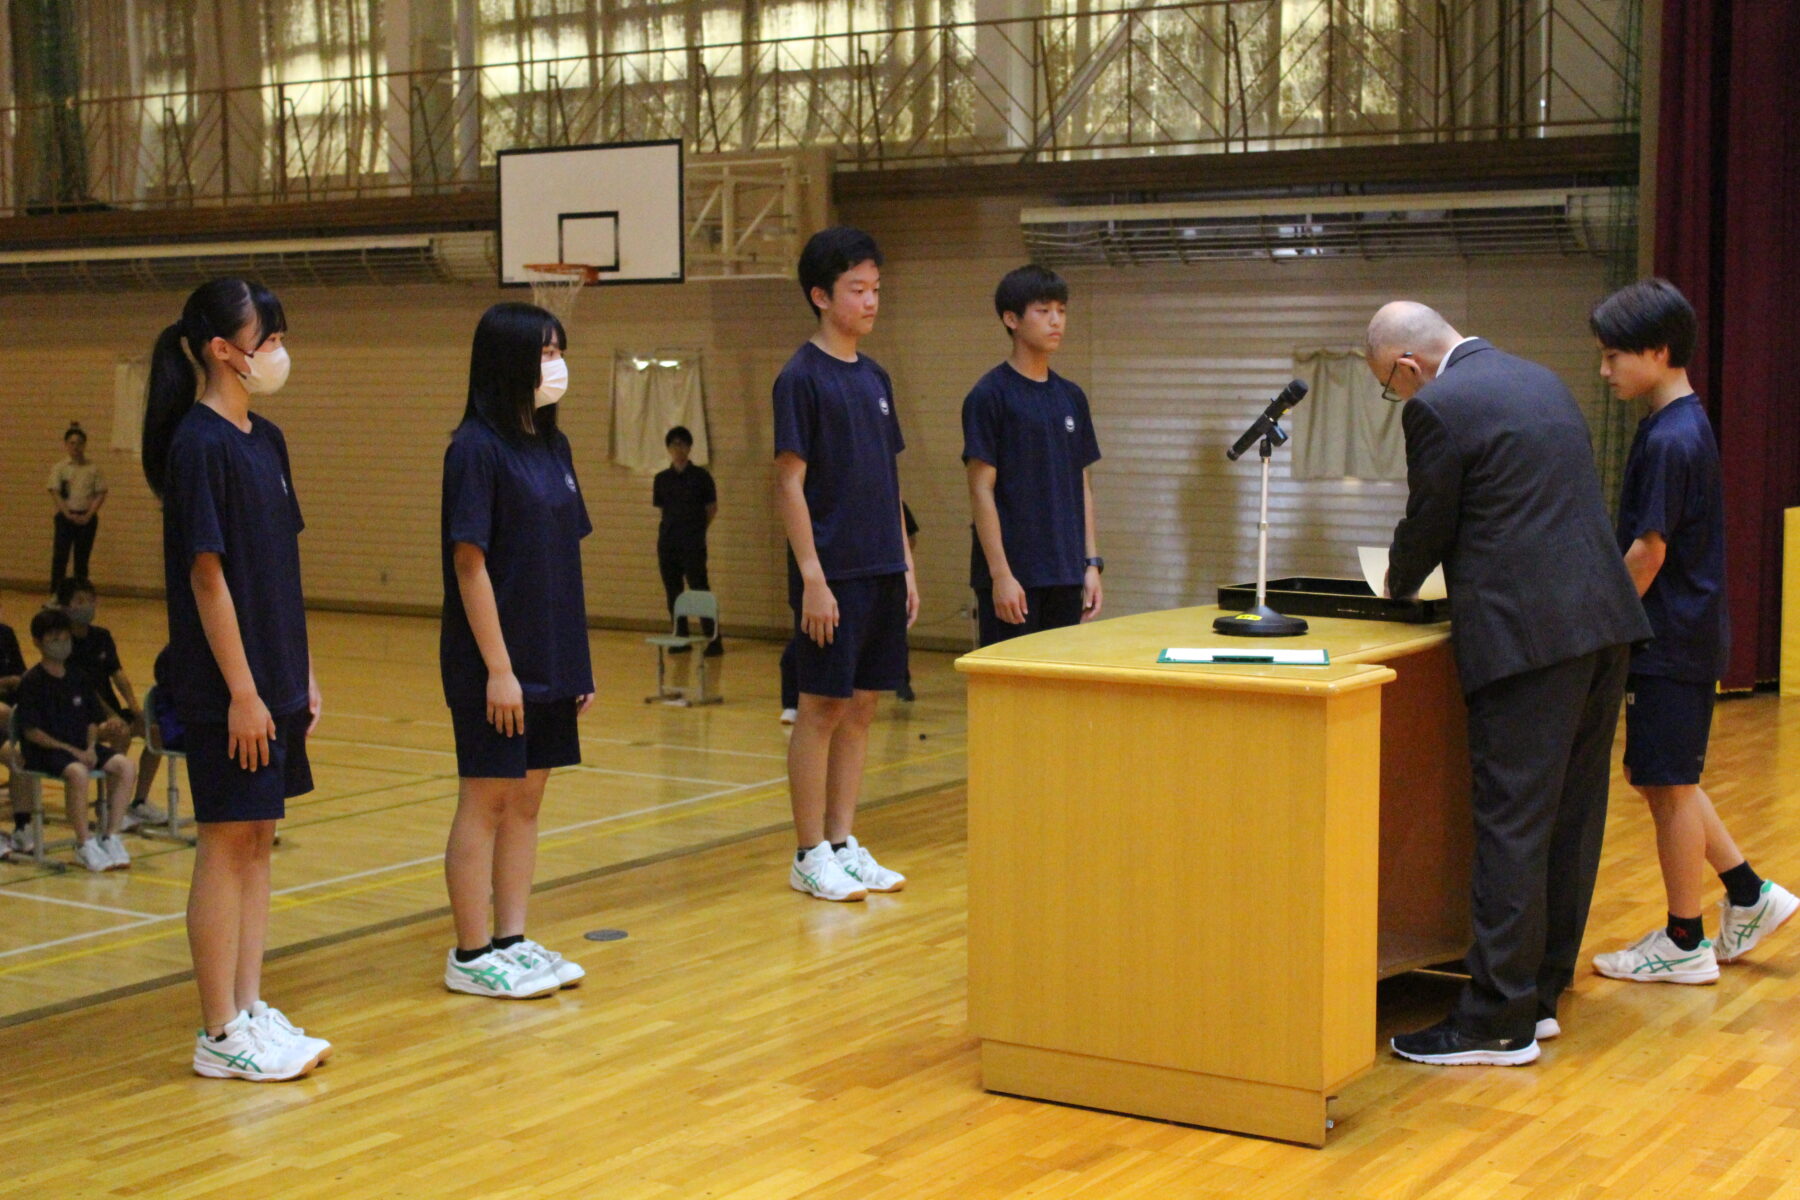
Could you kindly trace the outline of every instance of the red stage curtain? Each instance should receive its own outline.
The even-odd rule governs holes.
[[[1711,414],[1721,444],[1733,647],[1724,685],[1739,690],[1775,678],[1779,664],[1782,509],[1800,504],[1800,316],[1795,267],[1800,261],[1800,70],[1800,22],[1791,6],[1766,0],[1665,0],[1656,211],[1656,270],[1682,288],[1697,308],[1703,336],[1691,374]]]

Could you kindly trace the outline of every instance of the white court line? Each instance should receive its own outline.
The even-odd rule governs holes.
[[[572,769],[588,772],[634,778],[679,782],[723,787],[731,782],[716,779],[619,770],[594,766],[587,764],[575,764]],[[387,743],[375,743],[349,739],[315,736],[308,739],[309,743],[317,743],[350,746],[452,758],[456,757],[454,751],[430,748],[397,747]],[[351,770],[357,769],[354,764],[336,764],[344,769]]]
[[[0,896],[79,908],[142,919],[151,919],[163,914],[150,914],[109,906],[0,888]]]
[[[639,741],[582,734],[580,739],[584,742],[638,748],[674,750],[704,754],[757,758],[784,762],[787,755],[762,752],[752,752],[690,745]],[[346,712],[334,709],[330,715],[352,719],[403,725],[415,725],[435,728],[450,729],[454,726],[449,722],[422,720]]]
[[[0,952],[0,959],[50,948],[107,934],[138,928],[143,926],[173,919],[184,914],[171,914],[163,916],[157,916],[116,926],[90,931]]]

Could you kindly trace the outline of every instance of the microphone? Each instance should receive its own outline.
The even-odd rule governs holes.
[[[1309,389],[1303,381],[1297,379],[1291,381],[1227,452],[1228,460],[1235,461],[1258,440],[1269,434],[1283,415],[1305,397]],[[1286,440],[1284,435],[1279,441]]]

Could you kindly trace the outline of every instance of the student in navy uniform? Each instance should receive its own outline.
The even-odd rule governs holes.
[[[26,666],[16,632],[9,626],[0,621],[0,765],[7,769],[14,825],[10,837],[0,830],[0,862],[16,853],[29,855],[34,849],[29,828],[36,781],[23,775],[17,748],[9,739],[12,706],[16,701],[18,687],[26,671]]]
[[[905,877],[880,865],[852,834],[870,724],[879,692],[899,689],[907,675],[907,631],[916,616],[918,601],[911,556],[904,534],[896,457],[904,447],[890,378],[857,347],[871,331],[878,311],[881,255],[873,239],[858,230],[838,226],[811,237],[797,266],[801,289],[819,321],[817,333],[788,360],[773,386],[777,503],[789,546],[789,595],[796,622],[792,647],[799,706],[787,756],[791,799],[799,846],[788,875],[791,888],[833,901],[864,900],[868,891],[889,892],[903,889]]]
[[[130,858],[120,835],[136,772],[122,752],[99,741],[102,713],[91,678],[68,664],[72,650],[70,619],[58,609],[45,609],[34,616],[30,632],[42,656],[40,664],[25,673],[18,690],[16,712],[23,767],[62,779],[68,820],[75,834],[78,861],[93,873],[130,868]],[[97,774],[106,779],[106,794],[99,802],[95,836],[89,836],[88,803],[91,782]]]
[[[1738,959],[1800,910],[1800,900],[1780,885],[1759,878],[1729,835],[1701,783],[1717,683],[1727,662],[1729,635],[1726,595],[1724,509],[1718,449],[1707,414],[1685,371],[1697,337],[1697,317],[1683,295],[1668,281],[1654,278],[1631,284],[1595,306],[1589,321],[1601,349],[1601,373],[1619,398],[1648,404],[1626,462],[1617,531],[1619,545],[1654,631],[1653,639],[1632,649],[1626,692],[1625,774],[1650,807],[1668,903],[1666,924],[1621,950],[1594,957],[1599,974],[1630,981],[1705,984],[1719,979],[1719,963]],[[1708,863],[1724,885],[1717,944],[1705,937],[1701,898]]]
[[[276,824],[285,814],[285,800],[312,790],[306,741],[322,709],[307,642],[298,539],[304,525],[292,482],[287,446],[279,427],[251,410],[251,398],[274,395],[289,375],[285,315],[277,297],[259,284],[224,277],[200,286],[187,299],[180,319],[157,336],[150,367],[141,459],[150,488],[162,501],[164,562],[173,692],[188,735],[186,764],[199,836],[186,918],[204,1024],[194,1041],[193,1070],[204,1077],[270,1081],[305,1076],[330,1052],[329,1042],[306,1035],[260,996],[261,970],[270,903],[270,860]]]
[[[91,681],[101,702],[104,716],[100,736],[110,744],[128,750],[133,737],[145,737],[144,715],[139,710],[135,690],[123,666],[114,637],[108,629],[93,623],[97,612],[98,591],[89,579],[77,576],[65,579],[58,590],[57,602],[71,620],[75,647],[70,662]],[[146,800],[159,763],[146,747],[139,754],[137,789],[127,816],[127,830],[143,822],[161,822],[166,816]]]
[[[1101,611],[1103,560],[1098,553],[1088,468],[1101,458],[1086,396],[1079,387],[1052,371],[1049,364],[1066,331],[1068,290],[1065,281],[1045,268],[1029,265],[1006,274],[995,291],[994,306],[1013,343],[1009,358],[979,379],[963,403],[964,459],[974,514],[970,582],[976,594],[980,645],[986,646],[1015,636],[1092,620]]]
[[[673,464],[656,475],[653,482],[653,505],[661,511],[657,548],[659,567],[670,613],[683,589],[710,591],[707,573],[707,532],[718,511],[715,481],[705,469],[689,461],[693,443],[692,433],[684,426],[675,426],[666,433],[665,444]],[[723,640],[718,638],[705,651],[711,657],[723,653]],[[685,637],[689,630],[685,617],[678,624],[677,634]],[[687,646],[674,648],[673,653],[686,653]],[[708,621],[705,634],[713,632]]]
[[[443,617],[439,650],[443,688],[452,715],[459,779],[458,807],[448,837],[444,868],[458,942],[446,956],[444,986],[453,991],[508,1000],[546,995],[580,980],[584,969],[526,937],[526,912],[535,866],[538,815],[549,772],[581,761],[576,718],[590,706],[594,694],[579,544],[592,530],[573,466],[570,444],[558,427],[558,404],[568,385],[565,329],[550,313],[529,304],[501,303],[485,312],[474,334],[466,408],[445,455],[442,506]]]

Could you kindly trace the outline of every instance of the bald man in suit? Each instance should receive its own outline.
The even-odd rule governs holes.
[[[1368,328],[1368,365],[1389,399],[1402,402],[1410,498],[1390,548],[1389,595],[1411,597],[1434,567],[1444,565],[1450,598],[1453,648],[1467,705],[1476,845],[1473,884],[1474,942],[1466,960],[1471,977],[1450,1016],[1435,1026],[1392,1039],[1395,1053],[1415,1061],[1444,1065],[1524,1065],[1539,1057],[1538,1040],[1558,1036],[1557,1000],[1573,977],[1598,865],[1610,773],[1610,753],[1625,683],[1629,644],[1651,637],[1650,626],[1614,542],[1584,419],[1567,387],[1552,371],[1461,334],[1433,308],[1399,300],[1380,309]]]

